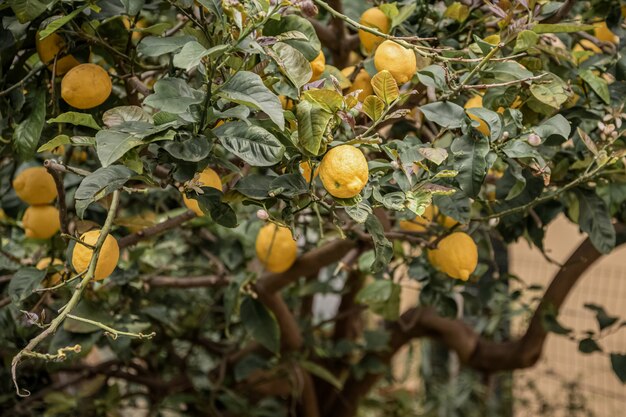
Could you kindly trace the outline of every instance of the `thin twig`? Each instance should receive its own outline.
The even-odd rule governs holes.
[[[0,97],[6,95],[15,89],[19,88],[20,87],[33,76],[37,74],[40,71],[45,68],[45,65],[41,64],[43,65],[37,65],[27,73],[27,75],[19,81],[8,88],[6,90],[0,91]]]

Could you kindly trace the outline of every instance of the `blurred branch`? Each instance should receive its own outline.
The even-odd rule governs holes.
[[[8,88],[2,91],[0,91],[0,97],[1,97],[20,87],[30,79],[31,77],[35,75],[43,69],[45,68],[45,65],[41,64],[42,65],[37,65],[30,70],[26,75],[26,76],[19,81],[15,83]]]
[[[171,276],[156,276],[146,279],[144,282],[151,287],[165,287],[188,288],[208,287],[228,285],[229,281],[225,276],[215,275],[208,275],[204,276],[179,277]]]
[[[147,227],[135,233],[131,234],[119,239],[118,243],[120,248],[124,248],[135,244],[144,239],[149,238],[174,228],[189,220],[197,216],[192,210],[188,210],[183,213],[153,226]]]

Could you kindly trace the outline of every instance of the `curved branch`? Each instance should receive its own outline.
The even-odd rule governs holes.
[[[118,243],[120,248],[124,248],[135,244],[142,240],[159,234],[167,230],[172,229],[189,220],[197,216],[192,210],[187,210],[186,212],[150,227],[145,228],[137,232],[119,239]]]

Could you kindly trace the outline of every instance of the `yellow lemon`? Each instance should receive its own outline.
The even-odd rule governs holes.
[[[483,108],[483,100],[481,95],[476,94],[465,103],[464,107],[465,109],[478,108]],[[481,124],[477,128],[483,135],[487,136],[491,133],[489,127],[485,121],[474,115],[468,113],[468,115],[471,119],[479,122]]]
[[[58,232],[60,228],[59,212],[53,205],[40,205],[38,206],[30,206],[25,210],[22,222],[26,237],[40,239],[48,239]]]
[[[459,223],[454,219],[441,213],[437,207],[433,205],[429,205],[421,216],[417,216],[413,221],[400,221],[399,225],[402,230],[411,231],[416,231],[421,232],[426,230],[429,224],[435,221],[446,229],[452,228]]]
[[[323,158],[319,167],[319,175],[324,187],[332,196],[340,198],[351,198],[359,194],[366,184],[368,180],[369,172],[366,158],[359,149],[351,145],[340,145],[328,151]]]
[[[37,53],[40,59],[48,68],[51,72],[53,70],[54,62],[56,56],[59,55],[56,62],[56,66],[55,75],[62,75],[81,63],[71,55],[62,56],[66,47],[66,43],[63,37],[56,33],[53,33],[42,40],[40,40],[39,31],[36,34],[36,47]]]
[[[157,223],[157,214],[152,211],[144,211],[142,213],[128,217],[123,221],[123,225],[132,233],[136,233],[145,228],[152,226]]]
[[[61,96],[70,106],[80,109],[91,109],[105,102],[112,90],[112,84],[109,74],[100,66],[93,64],[81,64],[71,69],[63,78],[61,84]]]
[[[280,273],[285,271],[291,267],[295,261],[297,256],[297,245],[289,228],[271,223],[261,228],[257,237],[255,247],[257,257],[268,271],[275,273]]]
[[[574,44],[573,51],[575,52],[590,51],[599,54],[603,52],[602,49],[595,44],[591,41],[587,39],[581,39],[575,46]],[[582,57],[577,61],[581,62],[585,61],[589,57]]]
[[[594,34],[596,38],[602,41],[611,43],[615,44],[619,43],[619,37],[612,32],[608,27],[605,21],[599,22],[594,24]]]
[[[476,244],[470,236],[462,232],[455,232],[444,238],[439,242],[436,249],[432,249],[427,252],[428,259],[432,266],[438,270],[445,273],[453,278],[460,279],[466,281],[475,269],[478,261],[478,252]]]
[[[211,187],[222,191],[222,184],[219,176],[214,170],[210,168],[205,168],[199,175],[196,181],[200,187]],[[196,200],[192,198],[187,198],[183,193],[183,199],[186,206],[191,210],[195,212],[197,216],[203,216],[204,214]]]
[[[145,19],[139,19],[135,24],[135,29],[142,29],[147,27]],[[131,36],[131,37],[133,41],[137,42],[143,37],[143,33],[135,31],[134,30]],[[124,16],[122,20],[122,21],[124,25],[127,30],[130,30],[131,24],[130,25],[130,20],[128,17]]]
[[[47,270],[48,267],[52,265],[52,266],[63,265],[63,261],[56,258],[52,259],[51,257],[47,257],[42,259],[36,264],[36,268],[40,270]],[[60,283],[62,279],[62,276],[60,272],[55,272],[46,278],[43,282],[45,287],[51,287],[56,285]]]
[[[292,109],[294,105],[294,101],[291,99],[283,95],[280,95],[279,98],[280,101],[283,109],[287,110],[291,110]]]
[[[390,29],[390,20],[378,7],[374,7],[367,10],[362,14],[359,22],[361,25],[377,29],[379,32],[387,34]],[[381,37],[360,29],[358,33],[359,38],[363,47],[368,53],[372,51],[385,40]]]
[[[116,239],[109,234],[105,239],[100,251],[96,266],[94,277],[95,280],[101,280],[109,277],[116,267],[119,259],[119,247]],[[93,253],[92,249],[77,242],[74,247],[72,255],[72,264],[77,273],[81,273],[87,270]],[[93,230],[83,234],[79,239],[82,241],[94,247],[101,233],[101,230]]]
[[[311,163],[306,161],[302,161],[299,165],[300,172],[307,182],[308,183],[310,183],[311,179],[315,179],[318,176],[319,172],[319,166],[315,169],[313,173],[313,177],[311,177],[312,171],[312,167]]]
[[[417,71],[417,64],[415,55],[413,51],[402,46],[390,40],[386,40],[377,48],[374,58],[374,62],[375,66],[378,71],[387,70],[391,73],[393,77],[399,84],[403,84],[410,80]]]
[[[31,205],[38,205],[47,204],[53,201],[57,196],[57,189],[53,178],[44,167],[31,167],[20,172],[13,181],[13,187],[18,197],[25,202]]]
[[[361,68],[348,90],[348,92],[352,92],[358,90],[362,90],[358,96],[358,100],[362,102],[366,97],[373,94],[373,88],[371,84],[371,78],[367,72]],[[343,75],[350,79],[355,69],[354,65],[345,68],[341,71]]]
[[[312,72],[311,78],[308,82],[314,81],[320,78],[321,74],[325,71],[325,57],[322,50],[320,51],[317,57],[312,61],[310,61],[310,65]]]
[[[2,208],[0,208],[0,222],[8,219],[8,217]]]

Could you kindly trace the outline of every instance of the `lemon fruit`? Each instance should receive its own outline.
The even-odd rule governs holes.
[[[313,81],[318,80],[325,69],[325,62],[326,64],[325,57],[322,50],[320,51],[316,58],[312,61],[310,61],[310,65],[312,72],[311,78],[309,82]]]
[[[196,183],[201,187],[211,187],[222,191],[222,184],[219,176],[214,170],[210,168],[206,168],[199,174]],[[197,216],[203,216],[204,214],[200,207],[196,199],[186,197],[183,193],[183,199],[186,206],[191,210],[195,212]]]
[[[311,163],[306,161],[302,161],[299,165],[299,169],[302,175],[308,184],[313,179],[314,179],[318,176],[319,172],[319,167],[315,167],[317,168],[313,171],[313,177],[311,177],[312,171],[312,167]]]
[[[95,270],[94,279],[101,280],[109,277],[116,267],[119,259],[119,247],[116,239],[109,234],[105,239],[100,251]],[[72,254],[72,264],[77,273],[81,273],[87,270],[93,253],[91,248],[77,242],[74,247]],[[92,230],[81,235],[80,240],[91,246],[95,246],[101,232],[100,230]]]
[[[80,109],[91,109],[105,102],[111,93],[112,89],[112,84],[109,74],[100,66],[93,64],[81,64],[71,69],[63,78],[61,84],[61,96],[70,106]]]
[[[40,35],[38,31],[36,34],[36,50],[40,59],[48,68],[51,72],[53,70],[55,57],[57,56],[55,74],[58,75],[63,75],[76,66],[80,65],[79,61],[71,55],[67,55],[63,56],[67,45],[63,37],[56,33],[53,33],[45,38],[40,40]]]
[[[617,44],[619,43],[619,37],[609,29],[605,21],[594,23],[594,34],[596,38],[602,41]]]
[[[369,172],[366,158],[359,149],[351,145],[340,145],[328,151],[323,158],[319,167],[319,175],[324,187],[332,196],[340,198],[351,198],[359,194],[366,184],[368,180]]]
[[[51,203],[57,196],[57,189],[53,178],[44,167],[31,167],[20,172],[14,179],[12,184],[16,194],[23,201],[31,205],[39,205]]]
[[[291,99],[283,95],[280,95],[279,98],[281,105],[284,110],[289,110],[293,109],[294,103],[295,102]]]
[[[367,10],[362,14],[359,22],[361,25],[377,29],[379,32],[387,34],[390,29],[390,20],[378,7],[374,7]],[[385,40],[383,38],[361,29],[358,32],[359,39],[365,51],[370,52],[372,51]]]
[[[289,228],[271,223],[261,228],[257,237],[255,247],[257,257],[268,271],[275,273],[282,273],[291,267],[295,261],[297,256],[297,245]]]
[[[25,236],[29,238],[44,239],[48,239],[58,232],[60,228],[59,212],[53,205],[40,205],[38,206],[30,206],[25,211],[22,220],[22,224],[25,231]]]
[[[482,95],[476,94],[465,103],[464,108],[466,109],[479,108],[483,108],[483,100]],[[486,136],[490,135],[490,129],[486,122],[478,117],[472,114],[468,113],[468,115],[471,119],[479,122],[479,126],[476,129]]]
[[[390,72],[393,77],[399,84],[403,84],[409,81],[417,71],[417,64],[415,55],[413,51],[402,46],[390,40],[387,40],[380,44],[376,51],[374,58],[374,62],[375,66],[378,71],[386,70]]]
[[[478,252],[476,244],[470,236],[462,232],[455,232],[444,238],[439,242],[436,249],[432,249],[427,252],[428,259],[432,266],[438,270],[445,273],[453,278],[460,279],[464,281],[468,280],[471,274],[476,268],[478,260]]]
[[[399,225],[402,230],[421,232],[426,231],[429,225],[434,221],[443,227],[449,229],[457,225],[459,223],[454,219],[441,213],[437,207],[432,204],[425,209],[424,213],[420,216],[415,217],[415,219],[411,221],[400,221]]]
[[[56,258],[47,257],[42,259],[36,264],[36,268],[40,270],[47,270],[48,267],[52,265],[52,266],[63,265],[63,261]],[[51,287],[56,285],[60,283],[62,279],[62,276],[60,272],[55,272],[49,276],[43,281],[44,287]]]
[[[371,78],[367,72],[363,69],[360,69],[351,85],[348,90],[349,93],[353,92],[357,90],[362,90],[358,96],[358,100],[362,102],[364,101],[366,97],[373,94],[373,88],[371,84]],[[355,68],[354,66],[350,66],[345,68],[341,71],[343,75],[350,79],[354,72]]]

